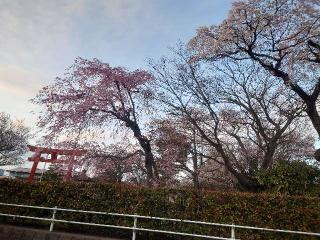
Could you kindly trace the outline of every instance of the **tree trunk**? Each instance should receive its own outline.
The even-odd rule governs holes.
[[[140,146],[144,149],[145,159],[145,165],[147,172],[147,183],[150,187],[152,185],[152,181],[156,178],[158,178],[158,175],[154,159],[153,155],[151,151],[151,148],[149,140],[146,142],[140,143]]]
[[[194,139],[193,146],[193,151],[192,155],[193,167],[193,173],[192,175],[194,188],[199,189],[200,189],[199,177],[198,166],[198,158],[197,149],[195,141],[195,134],[194,132],[194,136],[193,141]]]
[[[199,189],[200,189],[199,176],[197,172],[194,172],[192,175],[193,184],[194,188]]]
[[[244,174],[240,173],[233,168],[229,166],[226,165],[227,170],[236,178],[240,186],[243,190],[245,190],[249,191],[254,192],[258,191],[259,187],[259,185],[256,181],[256,180]]]
[[[127,126],[133,131],[134,135],[134,136],[138,141],[140,146],[143,150],[145,158],[145,166],[147,173],[147,183],[150,187],[152,185],[154,178],[158,178],[158,174],[154,158],[151,147],[150,140],[141,134],[141,132],[140,128],[137,123],[131,120],[126,120]]]
[[[319,137],[320,137],[320,116],[318,111],[317,110],[316,105],[316,101],[308,101],[307,103],[306,101],[307,108],[306,110],[307,114],[311,121],[314,127],[317,132]]]
[[[243,190],[247,190],[250,191],[255,192],[259,189],[259,185],[258,184],[254,179],[249,176],[246,175],[239,172],[235,169],[233,167],[231,164],[229,157],[226,155],[221,145],[216,145],[215,147],[218,152],[219,152],[221,156],[224,161],[225,166],[228,171],[236,178],[240,186]]]
[[[320,137],[320,116],[318,110],[317,112],[316,103],[320,93],[320,79],[318,79],[318,81],[315,85],[315,87],[311,95],[307,94],[304,90],[289,77],[289,74],[277,68],[276,68],[271,64],[264,63],[262,60],[255,56],[252,50],[248,51],[249,56],[255,61],[259,63],[262,67],[268,71],[273,75],[282,79],[285,84],[289,86],[291,90],[295,92],[303,101],[306,104],[307,108],[306,112],[311,121],[313,126],[317,132],[318,134],[319,139]],[[312,43],[318,48],[320,46],[316,43]]]
[[[273,162],[273,157],[275,153],[277,147],[277,143],[272,142],[268,144],[266,153],[264,154],[263,161],[261,167],[262,170],[266,170],[269,169]]]

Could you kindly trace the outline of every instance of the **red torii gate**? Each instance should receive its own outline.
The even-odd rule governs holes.
[[[36,146],[28,145],[29,150],[34,153],[32,156],[28,158],[28,161],[33,161],[33,165],[28,179],[29,182],[32,182],[39,162],[48,162],[52,163],[53,162],[57,162],[58,158],[58,154],[59,155],[71,156],[70,162],[68,164],[68,169],[65,178],[66,181],[70,180],[72,174],[73,162],[75,156],[79,156],[83,155],[86,151],[84,150],[74,149],[76,150],[59,149],[40,147]],[[50,154],[50,159],[47,159],[43,157],[41,157],[41,154]]]

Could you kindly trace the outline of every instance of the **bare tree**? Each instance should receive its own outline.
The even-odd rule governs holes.
[[[279,79],[294,92],[303,101],[306,106],[305,110],[314,128],[320,137],[320,116],[318,107],[320,90],[319,55],[320,19],[320,2],[313,0],[242,0],[234,3],[229,15],[220,25],[208,27],[199,28],[197,36],[191,40],[189,46],[195,51],[193,58],[195,60],[204,59],[212,61],[219,59],[231,59],[239,61],[244,61],[251,60],[257,63],[267,71],[270,75]],[[270,81],[275,81],[273,77]]]
[[[151,62],[156,77],[155,86],[155,98],[168,113],[183,117],[196,129],[198,135],[217,152],[218,156],[214,158],[217,163],[222,164],[237,180],[242,187],[249,190],[254,190],[258,187],[253,175],[257,170],[270,168],[279,150],[280,143],[301,131],[296,124],[303,108],[297,99],[290,97],[286,99],[286,89],[281,89],[281,85],[272,86],[269,81],[265,71],[253,64],[245,65],[235,62],[233,66],[221,63],[208,71],[208,66],[190,61],[191,53],[180,48],[173,59],[164,58],[158,63]]]
[[[206,150],[206,144],[196,132],[194,126],[184,119],[170,116],[170,119],[157,120],[152,123],[153,127],[152,133],[154,144],[160,159],[156,162],[166,162],[166,171],[163,171],[170,177],[176,177],[177,175],[182,173],[184,177],[191,181],[195,188],[200,188],[201,186],[200,180],[201,168],[208,158],[205,154]]]
[[[272,164],[280,148],[281,143],[285,143],[292,137],[297,135],[297,130],[303,129],[301,125],[302,119],[303,103],[298,100],[291,92],[282,87],[280,83],[275,80],[272,83],[269,76],[255,64],[239,64],[237,61],[232,64],[228,62],[224,64],[220,63],[216,68],[217,71],[222,73],[218,82],[218,91],[222,102],[227,104],[228,106],[220,111],[221,124],[223,132],[227,134],[227,139],[234,141],[239,148],[234,151],[242,158],[251,165],[250,169],[254,171],[259,168],[268,169]],[[311,140],[305,142],[310,146]],[[245,146],[251,146],[247,150]]]

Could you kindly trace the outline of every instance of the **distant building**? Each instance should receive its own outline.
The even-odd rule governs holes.
[[[31,168],[15,167],[17,168],[14,168],[6,171],[9,173],[9,177],[12,178],[16,178],[25,179],[29,177],[31,170]],[[38,169],[36,169],[35,176],[36,179],[40,178],[42,175],[42,174],[46,172],[46,170]]]

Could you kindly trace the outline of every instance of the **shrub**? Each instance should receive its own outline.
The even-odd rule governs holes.
[[[320,196],[320,169],[314,166],[309,165],[305,162],[301,161],[278,161],[273,168],[267,171],[259,172],[257,178],[263,189],[270,192],[275,192],[294,195],[302,195],[307,194],[309,195]]]
[[[319,198],[311,197],[245,193],[205,192],[195,191],[188,189],[173,189],[161,188],[153,189],[128,186],[97,183],[63,183],[35,182],[30,184],[26,182],[9,180],[1,180],[0,185],[0,202],[4,202],[42,206],[55,206],[66,208],[134,214],[172,218],[176,218],[254,226],[317,232],[320,228],[320,209]],[[148,221],[138,220],[138,227],[163,229],[219,236],[230,237],[230,229],[218,227],[200,227],[188,224],[170,223],[147,220]],[[124,218],[75,213],[64,213],[58,212],[57,218],[77,221],[81,221],[110,224],[119,224],[132,227],[133,222],[132,218]],[[121,231],[83,226],[60,224],[55,224],[55,229],[74,230],[101,234],[105,236],[122,237],[130,238],[131,231]],[[301,237],[295,238],[291,235],[280,234],[267,234],[255,231],[236,230],[236,237],[242,239],[313,239],[309,237],[305,238]],[[11,212],[51,218],[51,213],[44,210],[25,209],[1,207],[0,212]],[[139,232],[138,239],[191,239],[174,236]],[[32,224],[40,224],[38,222],[15,220],[15,223]],[[3,217],[2,221],[14,221]]]

